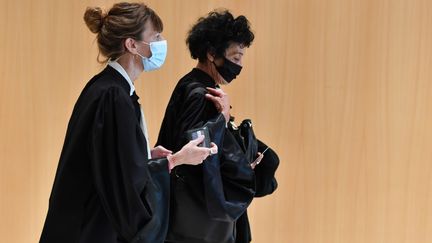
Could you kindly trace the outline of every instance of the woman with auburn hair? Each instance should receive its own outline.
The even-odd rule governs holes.
[[[77,101],[70,119],[49,202],[49,207],[40,243],[114,243],[123,242],[156,243],[164,241],[168,223],[169,185],[169,171],[175,167],[183,164],[198,165],[211,154],[217,153],[217,147],[213,142],[210,148],[198,147],[204,137],[200,137],[189,142],[174,154],[160,145],[150,150],[145,120],[135,91],[134,82],[143,71],[151,71],[161,67],[166,57],[167,45],[161,34],[163,27],[161,19],[152,9],[142,3],[117,3],[106,13],[99,8],[87,8],[84,15],[85,22],[90,30],[97,35],[97,42],[99,50],[98,61],[107,64],[106,68],[88,82]]]

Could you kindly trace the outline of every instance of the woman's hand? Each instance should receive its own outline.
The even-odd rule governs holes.
[[[258,154],[258,156],[256,160],[249,165],[253,168],[251,169],[253,169],[260,163],[264,156],[265,155],[260,152],[258,152],[257,156]]]
[[[212,142],[211,144],[211,148],[201,147],[197,146],[204,141],[204,136],[200,135],[197,139],[191,141],[187,144],[179,151],[173,155],[168,155],[167,158],[170,164],[170,169],[171,169],[178,165],[185,164],[194,165],[201,164],[209,155],[218,154],[218,149],[217,145]]]
[[[213,102],[217,110],[224,115],[226,122],[228,123],[230,119],[230,110],[231,108],[228,94],[227,94],[221,89],[216,89],[208,87],[207,86],[207,90],[210,92],[205,95],[205,97]]]
[[[156,158],[160,158],[167,157],[167,156],[172,154],[172,151],[171,151],[167,149],[162,146],[158,145],[160,146],[154,147],[156,148],[151,149],[151,157],[152,159]]]

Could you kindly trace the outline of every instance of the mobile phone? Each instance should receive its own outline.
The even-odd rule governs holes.
[[[193,140],[198,138],[201,135],[205,136],[204,137],[204,139],[202,143],[197,146],[201,147],[205,147],[209,148],[211,147],[210,143],[210,138],[208,129],[205,125],[204,127],[193,129],[186,131],[187,137],[189,140]]]

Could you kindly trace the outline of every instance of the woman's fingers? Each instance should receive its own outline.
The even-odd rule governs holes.
[[[212,142],[210,148],[206,147],[199,147],[198,145],[203,142],[204,136],[200,135],[198,138],[191,141],[187,144],[177,153],[176,153],[178,164],[176,165],[185,164],[196,165],[201,164],[208,156],[219,153],[218,152],[218,148],[216,144]]]
[[[260,153],[259,151],[257,155],[259,156],[254,160],[256,161],[254,161],[250,164],[253,170],[259,163],[260,163],[264,156],[264,154]]]
[[[221,112],[223,111],[223,105],[224,105],[223,101],[220,97],[214,96],[210,94],[205,94],[205,96],[208,100],[212,101],[218,111]]]
[[[217,89],[209,87],[206,88],[209,92],[210,93],[215,96],[221,97],[226,94],[225,93],[222,89]]]
[[[199,147],[196,145],[189,148],[190,149],[187,154],[190,156],[186,163],[193,164],[200,164],[209,156],[213,154],[217,154],[218,150],[217,144],[211,143],[211,147],[210,148],[204,147]],[[196,144],[196,143],[197,142],[193,143]]]
[[[204,141],[205,136],[203,135],[199,135],[198,138],[195,139],[190,141],[189,143],[193,146],[196,146],[200,144]]]
[[[210,154],[211,155],[213,155],[218,153],[218,148],[216,144],[212,142],[211,141]]]
[[[157,158],[166,157],[172,153],[173,152],[167,149],[162,146],[158,145],[160,146],[154,147],[156,148],[151,149],[151,157],[153,158]]]
[[[224,91],[220,89],[216,89],[207,87],[207,90],[210,92],[205,95],[207,99],[213,102],[217,110],[223,114],[227,122],[229,121],[230,117],[230,104],[229,97]]]
[[[160,145],[154,148],[156,149],[156,150],[162,153],[172,153],[172,151],[167,149]]]
[[[258,154],[258,158],[256,160],[258,165],[260,162],[261,162],[264,156],[265,155],[260,152],[258,152],[257,156]]]
[[[215,103],[216,106],[220,101],[220,98],[211,94],[205,94],[205,96],[206,98],[214,103]]]
[[[220,100],[220,97],[214,95],[209,93],[208,93],[204,95],[206,96],[205,97],[210,100],[214,102]]]

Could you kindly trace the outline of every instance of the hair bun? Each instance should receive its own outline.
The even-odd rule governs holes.
[[[103,13],[102,9],[98,7],[87,7],[87,8],[84,14],[84,20],[87,26],[90,30],[90,31],[94,33],[98,33],[101,31],[104,21],[105,16],[106,18],[106,13]]]

